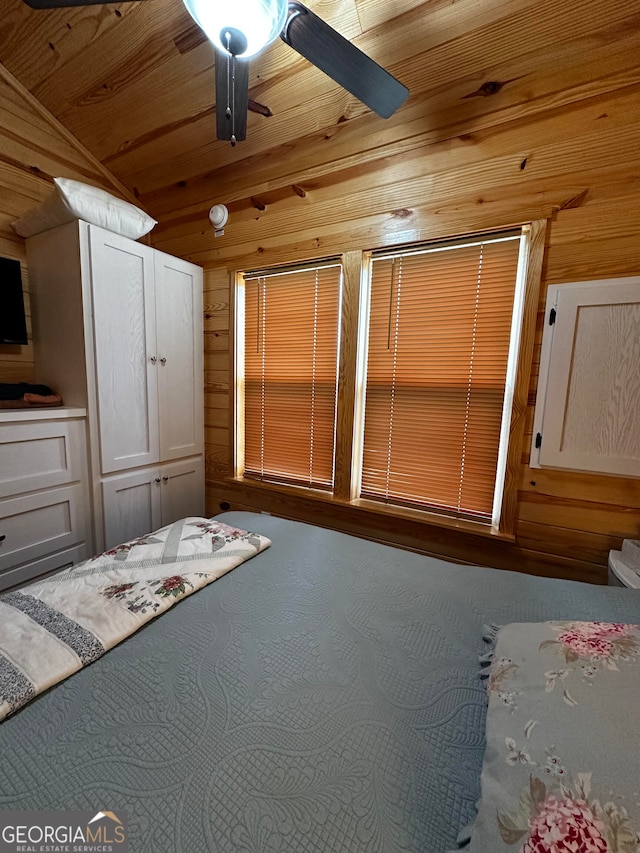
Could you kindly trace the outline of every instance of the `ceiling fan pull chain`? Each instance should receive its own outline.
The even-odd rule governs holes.
[[[226,118],[232,120],[232,128],[231,143],[233,147],[236,144],[235,133],[235,116],[231,105],[235,96],[235,55],[231,53],[231,33],[225,30],[224,37],[226,39],[227,87],[227,103],[225,111]]]
[[[226,57],[227,67],[227,104],[225,112],[227,119],[230,119],[232,113],[230,103],[230,55],[228,52]]]
[[[231,47],[232,34],[229,30],[225,30],[223,35],[226,42],[227,82],[227,104],[225,112],[226,118],[231,120],[232,124],[231,129],[231,135],[230,139],[232,147],[235,147],[237,141],[235,134],[235,111],[232,107],[235,103],[235,85],[236,63],[236,53]]]
[[[231,103],[235,104],[235,93],[236,71],[236,58],[235,54],[232,54],[231,59],[231,91],[232,89]],[[230,141],[233,148],[236,144],[235,127],[235,109],[234,109],[231,116],[232,124],[232,131]]]

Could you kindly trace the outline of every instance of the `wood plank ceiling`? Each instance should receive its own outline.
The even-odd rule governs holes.
[[[583,0],[393,0],[311,0],[307,5],[410,87],[411,100],[392,118],[384,122],[279,40],[250,64],[250,98],[270,109],[271,117],[250,113],[247,141],[236,147],[215,140],[214,53],[179,0],[150,0],[62,10],[33,11],[20,0],[5,0],[0,31],[0,60],[162,223],[153,238],[191,231],[213,201],[227,203],[238,217],[252,218],[262,206],[330,182],[332,173],[339,173],[342,187],[347,177],[361,178],[369,170],[379,172],[385,156],[402,156],[403,147],[414,152],[418,143],[430,144],[525,116],[544,98],[562,100],[554,86],[554,68],[540,68],[538,53],[544,47],[548,64],[554,61],[554,46],[562,44],[563,63],[567,61],[567,26],[571,26],[572,51],[586,58],[596,49],[611,66],[609,74],[625,74],[620,42],[637,30],[638,3],[607,2],[597,22],[598,6],[585,22],[576,13]],[[576,84],[584,77],[573,56]],[[403,174],[395,167],[392,179],[400,184]],[[606,49],[617,41],[616,52]]]

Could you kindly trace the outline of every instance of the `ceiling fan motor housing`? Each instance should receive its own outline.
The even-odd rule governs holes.
[[[288,0],[225,0],[183,0],[185,6],[196,22],[218,49],[227,51],[226,34],[231,33],[233,43],[228,51],[239,58],[248,58],[256,54],[279,36],[284,26],[288,10]],[[236,38],[236,34],[244,38],[244,45],[241,50],[242,40]]]

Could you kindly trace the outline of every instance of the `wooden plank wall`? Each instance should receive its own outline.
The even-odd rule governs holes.
[[[640,537],[640,481],[633,479],[532,469],[528,466],[546,284],[640,273],[640,5],[616,0],[531,3],[515,0],[502,5],[502,18],[445,40],[402,67],[413,97],[399,113],[386,123],[350,104],[330,130],[314,131],[315,111],[329,111],[328,101],[305,105],[309,121],[307,136],[289,143],[284,125],[279,125],[279,143],[271,133],[272,125],[250,125],[248,141],[223,153],[223,165],[186,181],[170,183],[170,170],[150,196],[163,220],[152,236],[156,246],[205,266],[206,445],[208,513],[217,512],[221,502],[314,521],[427,551],[492,565],[604,582],[608,550],[619,547],[623,537]],[[229,280],[233,270],[467,232],[541,218],[549,218],[535,349],[532,363],[526,429],[522,447],[515,543],[487,541],[430,525],[391,519],[355,509],[231,482]],[[205,216],[210,203],[227,203],[232,214],[224,237],[215,239]],[[445,15],[452,4],[436,4]]]
[[[0,345],[0,382],[33,382],[34,366],[31,333],[29,294],[25,242],[11,227],[11,222],[44,200],[53,188],[53,177],[68,177],[95,185],[113,192],[129,195],[96,159],[80,145],[4,67],[0,65],[0,187],[0,255],[20,261],[22,266],[29,341],[28,346]]]

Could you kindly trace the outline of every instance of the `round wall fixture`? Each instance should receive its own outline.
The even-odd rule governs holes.
[[[209,218],[211,223],[216,231],[223,229],[227,222],[229,217],[228,208],[222,204],[216,204],[211,207],[209,213]]]

